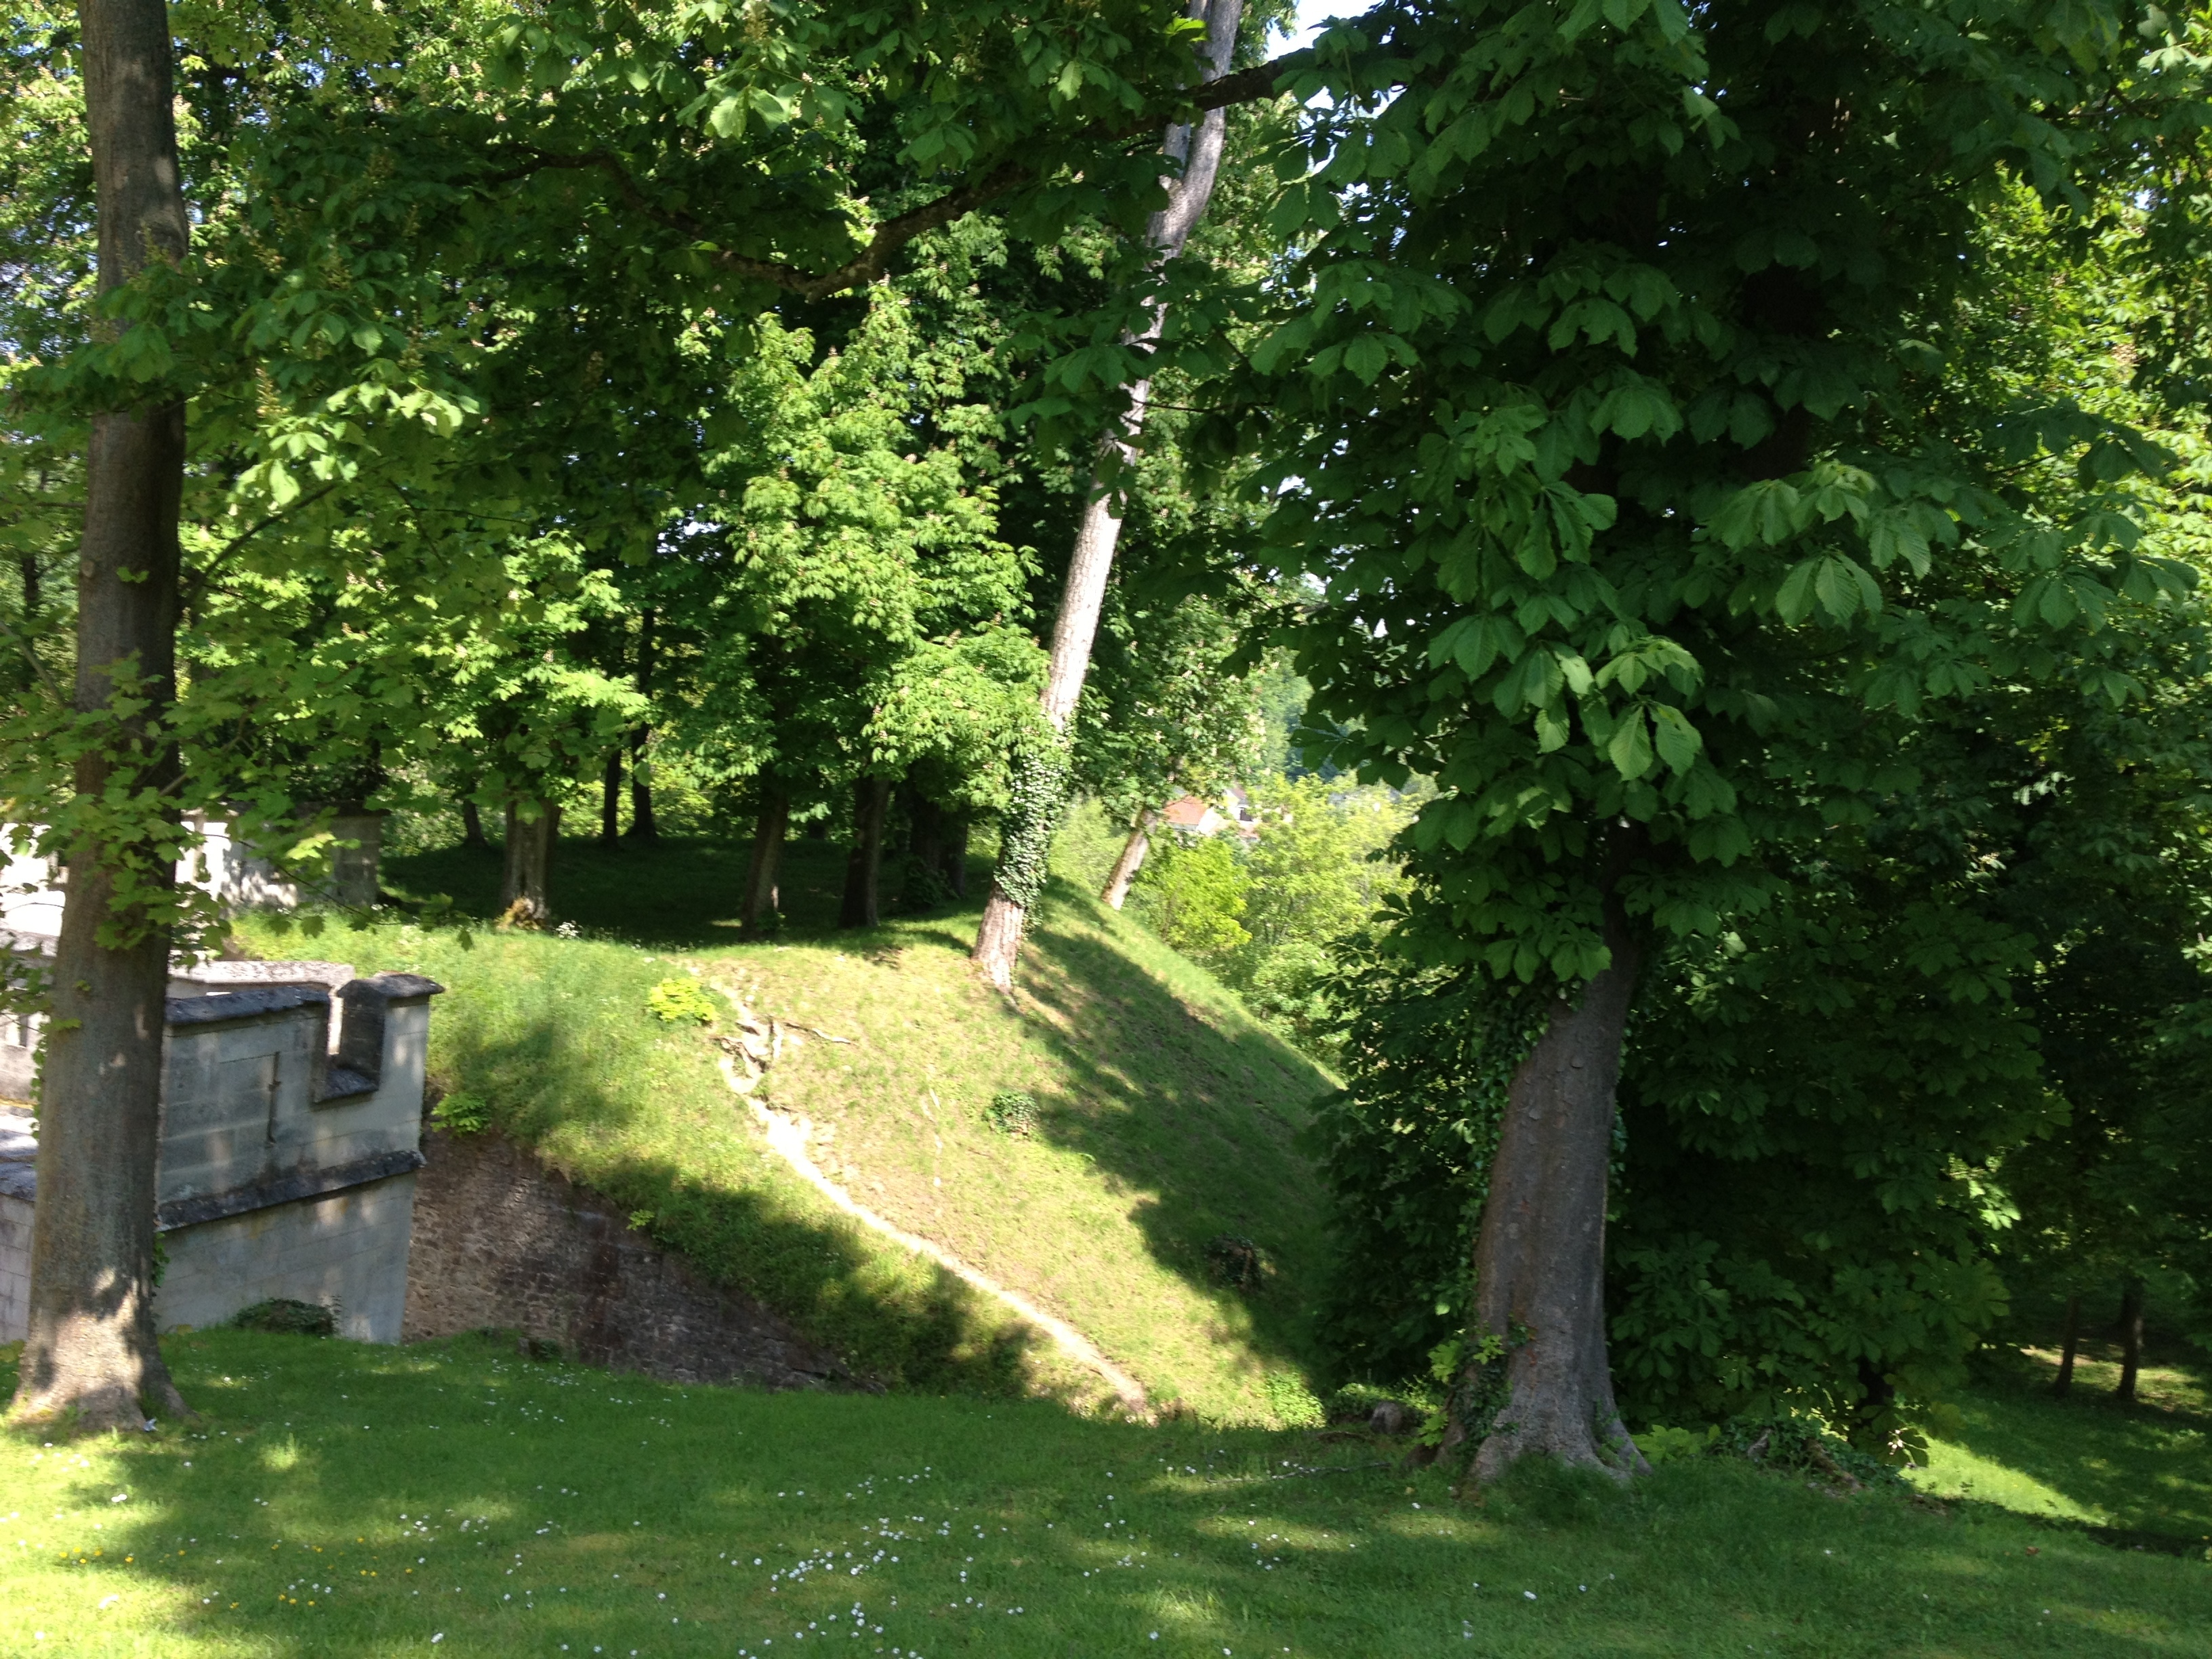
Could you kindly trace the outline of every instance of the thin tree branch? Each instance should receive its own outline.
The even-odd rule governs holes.
[[[663,208],[651,200],[617,156],[605,150],[567,156],[517,146],[530,160],[524,165],[480,179],[484,186],[515,182],[548,170],[602,170],[625,201],[640,216],[704,244],[716,265],[736,275],[771,284],[809,299],[822,298],[881,276],[895,253],[907,243],[1037,179],[1038,169],[1029,161],[1003,161],[976,180],[875,227],[867,246],[857,257],[827,272],[811,273],[788,264],[750,258],[715,246],[711,228],[687,212]],[[1304,48],[1181,92],[1166,112],[1158,107],[1121,125],[1092,127],[1081,136],[1098,143],[1119,143],[1154,132],[1192,109],[1200,112],[1272,97],[1281,80],[1320,61],[1312,48]]]

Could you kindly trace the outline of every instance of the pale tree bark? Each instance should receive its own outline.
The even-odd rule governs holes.
[[[514,926],[541,928],[552,920],[550,901],[550,866],[557,838],[560,806],[541,799],[511,800],[507,804],[504,864],[501,899],[503,921]]]
[[[1065,583],[1041,705],[1052,731],[1061,741],[1079,700],[1121,526],[1116,489],[1135,463],[1151,390],[1149,378],[1133,386],[1120,428],[1104,434]],[[1208,110],[1196,127],[1178,124],[1166,129],[1164,153],[1182,164],[1179,176],[1165,179],[1169,204],[1149,221],[1146,234],[1157,266],[1179,256],[1210,200],[1225,138],[1225,112]],[[970,957],[985,977],[1001,991],[1009,991],[1037,879],[1034,868],[1010,866],[1002,855]],[[1241,18],[1243,0],[1187,0],[1187,15],[1207,24],[1200,56],[1206,80],[1218,80],[1228,72]],[[1049,840],[1049,823],[1013,827],[1004,841],[1026,851],[1037,839]],[[1048,798],[1060,791],[1023,787],[1018,779],[1013,794],[1032,811],[1057,811]],[[1147,345],[1159,336],[1165,313],[1157,307],[1136,342]],[[1025,751],[1014,760],[1015,769],[1054,768],[1051,758]]]
[[[1474,1443],[1473,1474],[1480,1483],[1493,1480],[1519,1457],[1534,1453],[1625,1477],[1646,1467],[1622,1424],[1611,1383],[1604,1318],[1605,1212],[1623,1037],[1639,964],[1639,946],[1617,902],[1607,899],[1605,930],[1611,962],[1574,997],[1554,1001],[1547,1027],[1511,1079],[1474,1251],[1475,1308],[1470,1337],[1492,1352],[1476,1351],[1454,1390],[1443,1455]]]
[[[756,936],[775,924],[768,921],[780,911],[780,860],[789,820],[790,798],[787,791],[772,782],[763,781],[739,916],[741,930]]]
[[[49,1420],[69,1413],[82,1428],[137,1426],[150,1413],[185,1411],[155,1342],[152,1283],[169,927],[154,913],[174,880],[163,826],[148,822],[81,838],[67,852],[67,891],[45,1055],[27,1337],[13,1412],[19,1420]],[[80,714],[105,714],[125,682],[139,705],[112,723],[101,751],[77,761],[72,782],[79,799],[97,799],[113,787],[168,793],[176,764],[161,723],[174,699],[174,639],[179,609],[179,518],[185,454],[185,407],[173,403],[94,416],[88,454],[86,517],[78,570],[75,706]],[[83,73],[98,211],[98,292],[106,295],[155,260],[181,262],[189,240],[173,123],[172,46],[164,0],[87,0],[80,8]]]
[[[1130,835],[1100,894],[1104,903],[1118,911],[1124,907],[1127,892],[1149,850],[1148,834],[1158,814],[1150,807],[1140,810]]]

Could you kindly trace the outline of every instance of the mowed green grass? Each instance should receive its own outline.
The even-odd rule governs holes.
[[[1166,1402],[1219,1421],[1278,1426],[1318,1420],[1310,1312],[1326,1261],[1321,1191],[1292,1139],[1331,1079],[1262,1027],[1212,977],[1063,878],[1041,908],[1013,999],[979,982],[966,958],[981,900],[848,933],[832,927],[844,854],[804,840],[787,849],[785,933],[770,943],[740,941],[732,925],[744,850],[713,842],[562,847],[552,887],[556,912],[581,927],[581,939],[392,922],[307,935],[265,917],[242,921],[240,936],[261,954],[342,956],[362,970],[419,970],[448,986],[433,1016],[432,1070],[439,1084],[486,1101],[495,1124],[566,1173],[597,1188],[708,1273],[782,1310],[865,1373],[895,1385],[1097,1399],[1103,1391],[1000,1305],[844,1218],[775,1160],[747,1105],[720,1080],[711,1032],[652,1021],[645,997],[657,980],[694,972],[759,1011],[851,1041],[794,1044],[767,1080],[762,1097],[813,1126],[812,1157],[858,1201],[1062,1316]],[[496,860],[455,849],[394,862],[386,883],[418,897],[443,893],[479,919],[495,908]],[[1207,1246],[1225,1236],[1256,1243],[1275,1272],[1257,1295],[1215,1283]],[[1030,1096],[1036,1127],[1021,1136],[992,1127],[987,1109],[1002,1091]],[[989,877],[978,859],[970,886],[980,896]]]
[[[778,1659],[814,1653],[1006,1659],[1109,1656],[1389,1659],[1441,1655],[2202,1656],[2212,1623],[2212,1570],[2200,1561],[2115,1549],[1982,1505],[1934,1513],[1887,1495],[1844,1498],[1730,1462],[1669,1465],[1626,1494],[1539,1472],[1474,1504],[1451,1499],[1435,1474],[1404,1473],[1392,1447],[1306,1432],[1102,1423],[1037,1401],[761,1393],[677,1386],[515,1357],[510,1346],[476,1338],[399,1350],[219,1330],[170,1338],[169,1361],[201,1419],[129,1438],[0,1436],[0,1655],[585,1656]]]

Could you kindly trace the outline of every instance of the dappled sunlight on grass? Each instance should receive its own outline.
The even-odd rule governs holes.
[[[1982,1387],[1960,1404],[1959,1426],[1931,1446],[1927,1466],[1909,1477],[1924,1491],[2023,1514],[2212,1545],[2212,1415],[2205,1413],[2202,1358],[2175,1352],[2144,1372],[2144,1399],[2131,1407],[2109,1398],[2118,1369],[2093,1350],[2077,1367],[2074,1389],[2063,1400],[2051,1395],[2056,1356],[2028,1348],[2013,1361],[1992,1364]]]
[[[1383,1448],[1292,1433],[1094,1423],[1042,1402],[688,1389],[515,1356],[511,1346],[467,1338],[396,1353],[333,1340],[221,1331],[170,1339],[169,1360],[203,1419],[155,1433],[51,1446],[21,1433],[0,1439],[0,1651],[201,1656],[381,1656],[547,1654],[767,1659],[829,1638],[839,1651],[945,1659],[1064,1659],[1068,1653],[1403,1659],[1448,1651],[1513,1656],[1754,1651],[1819,1656],[2195,1655],[2212,1612],[2212,1568],[2106,1547],[1987,1510],[1929,1515],[1882,1494],[1843,1500],[1736,1462],[1673,1464],[1630,1492],[1540,1472],[1463,1504],[1436,1473],[1375,1466]],[[283,1472],[264,1466],[262,1447],[291,1440],[301,1456]]]

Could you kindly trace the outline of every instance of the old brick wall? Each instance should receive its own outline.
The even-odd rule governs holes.
[[[403,1340],[414,1340],[484,1328],[512,1329],[557,1344],[576,1358],[679,1382],[737,1382],[777,1388],[854,1387],[846,1368],[767,1308],[719,1286],[629,1229],[610,1202],[544,1167],[533,1156],[491,1131],[460,1137],[434,1130],[424,1137],[427,1166],[418,1176]]]

